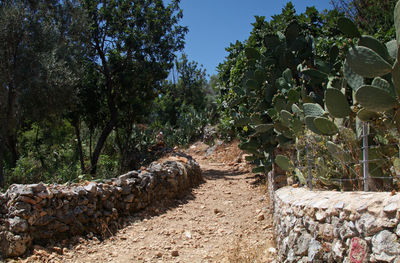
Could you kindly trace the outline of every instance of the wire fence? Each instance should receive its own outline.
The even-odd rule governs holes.
[[[319,188],[338,188],[342,190],[385,191],[389,191],[393,190],[400,180],[400,173],[393,163],[393,155],[399,157],[399,149],[398,138],[394,141],[386,141],[383,143],[376,139],[380,135],[371,133],[367,123],[363,123],[360,132],[358,136],[349,129],[345,130],[344,134],[329,137],[312,134],[308,134],[296,142],[296,149],[292,154],[292,162],[294,165],[294,174],[299,182],[311,189],[316,186]]]

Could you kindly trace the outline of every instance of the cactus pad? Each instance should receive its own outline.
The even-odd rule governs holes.
[[[258,85],[258,82],[257,81],[253,79],[249,79],[248,81],[247,79],[246,86],[249,90],[253,90],[257,89]]]
[[[296,104],[292,104],[292,107],[291,108],[293,113],[299,118],[304,117],[304,113],[303,112]]]
[[[360,40],[358,44],[359,46],[363,46],[369,48],[374,51],[380,56],[389,62],[392,60],[387,49],[385,45],[383,44],[378,40],[373,37],[367,35],[363,35]]]
[[[273,48],[280,44],[280,40],[278,36],[273,34],[269,34],[271,35],[266,35],[264,38],[264,45],[269,49]]]
[[[397,57],[398,52],[398,48],[397,41],[396,40],[392,40],[386,43],[386,47],[390,56],[393,58],[391,59],[396,59]]]
[[[338,19],[338,26],[340,30],[343,33],[348,37],[351,38],[355,37],[359,37],[361,36],[356,25],[349,19],[344,17],[342,17]]]
[[[294,41],[298,36],[300,33],[300,27],[298,23],[299,22],[293,21],[295,22],[291,22],[286,29],[285,33],[286,39],[290,41]]]
[[[303,106],[303,108],[305,116],[319,117],[323,115],[325,113],[321,106],[319,104],[313,103],[304,103]]]
[[[386,91],[392,95],[393,96],[395,96],[395,92],[393,88],[390,84],[390,83],[385,80],[385,79],[378,77],[377,77],[373,79],[372,86],[378,87]]]
[[[261,124],[256,126],[255,129],[257,133],[262,133],[266,132],[270,130],[274,127],[274,124],[270,123],[271,124]]]
[[[357,113],[357,117],[362,121],[368,121],[379,116],[375,111],[370,111],[363,108],[364,109],[360,109]]]
[[[264,70],[258,69],[254,72],[254,76],[255,80],[257,80],[261,85],[264,82],[267,76]]]
[[[361,46],[357,46],[349,49],[347,57],[347,61],[352,70],[356,73],[364,77],[371,78],[388,74],[392,71],[392,66],[374,51],[369,48]]]
[[[281,119],[283,124],[288,127],[289,126],[290,126],[293,121],[293,117],[290,112],[286,111],[287,110],[282,110],[280,113]]]
[[[337,118],[344,118],[348,116],[351,112],[348,102],[345,96],[340,90],[336,89],[328,88],[325,92],[325,100],[326,106],[330,115]]]
[[[380,112],[391,109],[398,104],[397,99],[386,91],[378,87],[366,85],[359,88],[356,93],[356,99],[358,103],[366,109],[371,111]]]
[[[400,2],[398,1],[395,7],[394,14],[394,22],[396,30],[396,39],[399,46],[400,44]]]
[[[395,87],[396,95],[397,93],[397,98],[399,98],[400,100],[400,64],[399,60],[397,60],[393,68],[392,77],[393,82]]]
[[[246,56],[249,60],[254,59],[256,60],[260,58],[260,54],[257,49],[253,48],[246,48],[245,50],[245,54]]]
[[[345,60],[343,70],[344,76],[347,82],[351,88],[355,91],[364,84],[364,80],[363,77],[353,71],[347,62],[347,60]]]
[[[300,98],[300,96],[299,92],[295,91],[297,90],[291,89],[288,92],[287,96],[288,96],[289,101],[294,102],[298,102]]]
[[[275,163],[283,170],[287,171],[289,170],[291,166],[290,164],[290,160],[285,156],[281,155],[277,155],[275,159]]]
[[[316,117],[313,122],[314,122],[314,126],[324,135],[333,135],[337,133],[338,132],[338,128],[334,122],[326,118],[320,117]]]
[[[317,117],[311,116],[306,116],[305,119],[305,123],[307,128],[313,132],[320,135],[323,135],[321,131],[318,130],[314,124],[314,119]]]

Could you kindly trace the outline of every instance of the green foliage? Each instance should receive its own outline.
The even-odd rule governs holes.
[[[328,119],[323,117],[315,117],[313,121],[315,127],[321,134],[326,135],[333,135],[337,133],[338,132],[338,128],[335,123]]]
[[[394,23],[396,30],[396,39],[399,46],[400,44],[400,4],[398,1],[397,3],[394,10]]]
[[[303,109],[305,116],[318,117],[323,116],[325,112],[319,104],[313,103],[304,103],[303,105]]]
[[[360,46],[356,46],[351,48],[350,47],[347,57],[347,62],[354,72],[364,77],[371,78],[378,76],[382,76],[387,74],[392,71],[392,66],[374,51],[366,47]]]
[[[228,118],[238,127],[243,143],[240,148],[254,155],[250,158],[258,171],[269,171],[273,162],[288,171],[287,163],[292,162],[294,148],[299,164],[309,153],[310,147],[318,150],[312,154],[319,156],[316,160],[317,168],[313,169],[314,183],[327,187],[360,188],[361,167],[358,162],[360,157],[360,146],[359,128],[362,120],[370,122],[376,134],[370,139],[385,145],[396,140],[394,134],[400,131],[397,92],[399,85],[398,63],[392,65],[397,57],[397,45],[392,41],[384,45],[378,40],[386,37],[374,37],[360,34],[365,31],[358,28],[352,20],[335,11],[322,14],[311,8],[304,14],[296,15],[293,6],[290,2],[279,15],[274,16],[270,22],[265,22],[262,17],[257,17],[250,37],[246,42],[233,45],[227,50],[230,54],[225,62],[219,66],[220,71],[221,103]],[[390,162],[372,168],[375,174],[385,175],[385,170],[390,170]],[[300,182],[305,183],[304,175],[306,172],[296,168],[291,170]],[[346,179],[350,184],[339,184],[330,178]],[[377,140],[380,135],[389,139],[383,142]],[[390,156],[395,150],[378,156]],[[336,29],[336,24],[343,33],[345,38]],[[357,163],[353,169],[348,168],[352,163]],[[253,119],[258,119],[255,126]],[[331,142],[326,136],[331,136]]]
[[[393,9],[397,1],[393,0],[378,1],[374,0],[332,0],[331,3],[337,9],[345,14],[352,21],[357,25],[359,32],[361,32],[373,36],[382,41],[387,41],[394,38],[395,36]]]
[[[349,19],[344,17],[342,17],[338,19],[338,26],[341,31],[348,37],[351,38],[355,37],[359,37],[361,36],[359,31],[355,24]]]
[[[288,171],[291,165],[290,164],[290,160],[285,156],[281,155],[277,155],[275,159],[275,163],[282,169],[286,171]]]
[[[382,112],[391,109],[397,105],[399,105],[395,97],[385,90],[374,86],[366,85],[359,88],[356,93],[356,99],[358,103],[366,109],[372,111],[378,112]]]
[[[350,115],[351,111],[349,104],[346,97],[345,96],[340,90],[336,89],[328,88],[325,92],[325,102],[327,109],[329,113],[332,117],[340,118],[344,118]]]
[[[349,86],[355,91],[357,91],[359,87],[361,87],[364,83],[364,78],[360,75],[354,72],[347,61],[346,59],[343,66],[343,75]]]
[[[379,116],[376,112],[367,110],[367,109],[362,108],[364,109],[360,109],[357,113],[357,117],[362,121],[368,121],[374,118],[380,117]]]
[[[86,179],[106,179],[129,169],[136,169],[158,157],[159,148],[179,144],[186,145],[202,135],[204,126],[212,123],[216,116],[215,96],[215,78],[209,84],[205,78],[205,71],[194,62],[190,62],[185,54],[175,65],[178,74],[174,83],[165,81],[172,67],[176,51],[183,50],[186,27],[179,25],[182,14],[177,0],[166,4],[163,0],[103,1],[100,6],[97,1],[39,1],[33,2],[16,0],[0,3],[0,104],[0,187],[13,183],[26,183],[39,181],[61,183]],[[166,145],[157,141],[155,137],[160,131],[164,132]]]
[[[214,103],[214,90],[210,87],[205,78],[205,70],[200,67],[196,62],[189,61],[186,55],[182,55],[180,59],[175,62],[177,75],[172,77],[178,81],[175,83],[168,81],[163,83],[159,97],[155,101],[153,118],[152,122],[157,123],[157,127],[153,124],[153,127],[161,131],[165,134],[164,138],[168,146],[183,145],[187,145],[194,140],[200,138],[206,125],[212,124],[214,118],[216,117]]]
[[[378,40],[371,36],[365,35],[361,37],[358,43],[359,46],[363,46],[368,48],[374,51],[381,57],[387,61],[389,63],[390,63],[392,59],[390,55],[386,46]]]

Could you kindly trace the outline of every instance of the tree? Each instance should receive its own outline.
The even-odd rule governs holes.
[[[136,0],[130,1],[126,0],[118,1],[107,0],[103,1],[83,0],[79,4],[86,15],[89,26],[81,44],[87,49],[83,61],[92,69],[91,74],[98,77],[90,87],[81,86],[84,94],[91,93],[97,96],[90,98],[97,100],[93,107],[86,110],[89,118],[99,120],[98,116],[100,111],[103,121],[97,122],[93,125],[100,128],[101,132],[91,157],[91,174],[95,174],[99,157],[103,147],[108,137],[113,130],[118,128],[125,119],[132,121],[132,117],[140,113],[142,102],[152,100],[156,95],[157,85],[166,78],[174,57],[174,52],[183,48],[183,38],[188,28],[176,24],[182,18],[182,12],[179,8],[179,0],[176,0],[165,6],[162,0]]]
[[[394,38],[395,34],[394,23],[393,8],[396,4],[397,0],[331,0],[331,3],[334,8],[346,14],[346,16],[353,20],[359,27],[367,33],[376,36],[384,41],[388,41]]]
[[[163,84],[159,98],[155,103],[158,107],[158,111],[157,114],[163,124],[168,122],[173,126],[175,126],[180,114],[181,114],[180,109],[185,106],[191,106],[196,111],[203,111],[207,105],[207,100],[206,93],[207,81],[205,78],[205,70],[200,67],[197,62],[189,61],[187,55],[183,54],[180,59],[175,61],[175,69],[173,73],[173,81],[167,81]]]
[[[4,185],[4,166],[6,162],[11,167],[15,166],[18,159],[17,138],[18,129],[24,120],[39,120],[54,115],[60,114],[72,100],[73,96],[72,89],[75,79],[65,62],[63,56],[64,52],[60,52],[59,48],[63,38],[60,33],[55,15],[51,11],[59,6],[58,2],[45,1],[41,2],[9,1],[0,1],[0,54],[1,58],[0,65],[0,118],[1,122],[0,141],[0,185]]]

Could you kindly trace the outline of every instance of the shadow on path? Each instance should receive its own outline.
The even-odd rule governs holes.
[[[247,172],[235,171],[229,170],[225,170],[207,169],[208,170],[203,169],[203,175],[204,179],[209,180],[216,180],[220,179],[229,180],[237,180],[234,178],[230,178],[232,177],[239,176],[245,174],[247,174]]]

